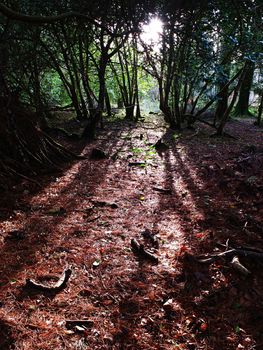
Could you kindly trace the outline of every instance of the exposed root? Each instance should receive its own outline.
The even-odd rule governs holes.
[[[59,292],[66,287],[68,281],[72,273],[72,270],[70,269],[66,269],[61,276],[58,281],[54,285],[50,286],[48,286],[44,284],[36,282],[30,279],[27,279],[26,282],[26,287],[33,288],[42,291],[47,292],[51,292],[55,293]]]
[[[6,182],[10,183],[12,179],[22,178],[34,183],[39,184],[31,178],[42,172],[57,170],[61,170],[61,164],[70,161],[83,158],[66,149],[61,145],[56,142],[48,135],[39,129],[34,123],[36,116],[32,113],[27,111],[17,103],[13,103],[7,107],[4,102],[0,99],[0,154],[1,158],[0,165],[0,185],[6,186]]]
[[[231,262],[232,267],[236,270],[242,274],[246,276],[250,275],[251,273],[246,267],[241,264],[238,257],[236,256],[234,256]]]

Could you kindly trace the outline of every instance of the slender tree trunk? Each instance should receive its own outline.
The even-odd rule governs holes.
[[[159,91],[159,107],[162,112],[164,115],[164,120],[171,125],[172,119],[173,119],[171,115],[171,111],[169,107],[165,101],[163,87],[163,83],[162,79],[158,79]]]
[[[36,114],[39,122],[40,127],[45,129],[47,125],[45,118],[44,112],[44,108],[41,96],[41,90],[39,74],[39,71],[36,60],[35,62],[34,60],[33,67],[33,88],[34,102],[36,110]]]
[[[181,114],[179,101],[180,101],[179,83],[180,82],[176,79],[174,79],[174,110],[175,120],[173,124],[173,125],[175,128],[180,130],[182,125],[182,119]]]
[[[110,98],[108,92],[107,88],[106,90],[105,88],[105,103],[108,117],[110,117],[112,114],[111,109],[111,105]]]
[[[216,125],[216,122],[221,120],[225,113],[227,109],[228,105],[228,101],[229,93],[228,88],[224,90],[223,90],[221,94],[219,94],[219,100],[218,100],[215,114],[214,121],[214,125]],[[222,90],[224,86],[224,83],[220,83],[222,84],[219,84],[219,90]]]
[[[123,104],[123,100],[120,98],[118,98],[117,105],[119,109],[122,109],[124,105]]]
[[[256,125],[261,126],[262,122],[262,118],[263,106],[263,91],[262,89],[261,95],[260,102],[258,110]]]
[[[129,120],[133,120],[134,118],[134,105],[127,105],[126,107],[125,105],[126,114],[126,118]]]
[[[139,98],[138,83],[137,76],[136,78],[136,89],[135,96],[136,110],[136,114],[135,118],[137,122],[141,117],[141,113],[140,104]]]
[[[101,56],[100,61],[98,74],[99,80],[99,95],[97,108],[93,111],[95,112],[90,115],[89,121],[84,131],[83,135],[89,139],[91,140],[95,138],[95,132],[97,127],[100,122],[103,127],[102,120],[103,111],[104,107],[105,97],[106,86],[105,81],[105,77],[107,62],[107,58],[103,56]]]
[[[213,123],[215,127],[218,121],[219,123],[220,121],[223,117],[228,107],[229,89],[229,87],[228,86],[225,90],[224,87],[226,82],[225,81],[221,81],[218,86],[220,92],[218,96],[218,98],[215,115],[214,117],[214,121]],[[224,70],[224,76],[227,77],[227,81],[229,79],[230,71],[230,66],[226,66]]]
[[[218,124],[216,135],[221,136],[223,135],[223,131],[226,124],[229,118],[229,116],[235,104],[242,85],[247,73],[247,67],[245,63],[242,73],[238,82],[234,90],[234,93],[231,102],[225,112],[222,118],[221,119],[219,126]]]

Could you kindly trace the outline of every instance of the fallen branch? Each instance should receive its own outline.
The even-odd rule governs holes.
[[[158,264],[158,258],[154,255],[146,250],[145,249],[143,245],[144,244],[139,244],[137,240],[135,239],[131,239],[131,245],[133,253],[139,257],[140,258],[141,258],[152,261],[154,263]]]
[[[246,276],[250,275],[251,273],[247,268],[240,263],[238,256],[234,256],[231,262],[232,267],[236,270],[242,274]]]
[[[165,188],[153,187],[153,191],[154,190],[163,194],[172,194],[172,190],[168,188]]]
[[[263,260],[263,253],[260,253],[253,251],[241,249],[237,249],[233,248],[235,249],[230,249],[224,252],[216,254],[209,255],[204,259],[198,259],[198,262],[203,263],[211,263],[221,258],[232,258],[235,256],[240,257],[253,258],[251,259]]]
[[[50,286],[40,283],[33,281],[35,280],[27,279],[26,281],[26,285],[27,287],[36,289],[47,292],[59,292],[66,287],[66,285],[72,273],[72,270],[70,269],[66,269],[61,276],[57,282],[57,283],[54,284]]]

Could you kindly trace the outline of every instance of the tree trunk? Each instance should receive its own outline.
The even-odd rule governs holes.
[[[181,114],[179,102],[180,97],[179,88],[179,83],[177,79],[175,77],[174,82],[174,108],[175,120],[174,124],[176,128],[177,129],[181,130],[182,122],[181,118]]]
[[[0,187],[8,189],[8,185],[18,178],[26,178],[36,183],[36,181],[28,178],[37,174],[51,170],[58,170],[63,162],[71,160],[77,157],[58,144],[36,126],[38,118],[36,114],[28,111],[20,104],[17,98],[10,95],[6,97],[0,97],[0,183]]]
[[[111,108],[110,98],[108,92],[106,88],[105,91],[105,103],[108,117],[110,117],[112,115]]]
[[[238,116],[249,116],[253,115],[249,112],[249,98],[252,85],[253,81],[254,72],[255,68],[255,64],[251,62],[247,70],[241,86],[239,94],[239,98],[235,109],[235,115]]]
[[[220,121],[223,117],[227,109],[228,105],[228,101],[229,93],[228,88],[224,90],[223,90],[221,94],[219,94],[219,100],[218,100],[215,114],[214,121],[214,125],[216,125],[217,121]],[[222,90],[225,84],[224,83],[220,83],[222,84],[219,84],[219,90]]]
[[[105,83],[105,77],[107,62],[107,58],[102,56],[101,55],[98,74],[99,80],[99,95],[97,108],[95,109],[94,113],[90,115],[89,121],[83,133],[83,136],[89,138],[87,139],[91,140],[95,138],[95,132],[97,127],[100,122],[102,128],[102,115],[104,107],[105,97],[106,86]]]
[[[123,100],[120,98],[118,98],[117,105],[118,108],[121,109],[124,107]]]
[[[169,123],[170,125],[171,126],[173,118],[172,119],[171,111],[169,107],[166,103],[165,101],[163,87],[163,83],[161,79],[158,79],[159,91],[159,107],[163,114],[164,114],[164,118],[165,122]]]
[[[256,125],[261,126],[262,120],[263,104],[263,91],[262,89],[261,95],[260,102],[258,110]]]
[[[125,105],[126,117],[128,120],[133,120],[134,118],[134,105],[127,105],[126,107]]]
[[[234,90],[233,96],[231,102],[227,108],[225,112],[220,121],[219,126],[218,124],[216,135],[221,136],[223,135],[223,131],[226,124],[229,118],[229,116],[233,108],[239,93],[244,80],[246,77],[247,73],[247,69],[249,69],[247,66],[247,64],[245,64],[239,80]]]
[[[33,64],[33,88],[34,102],[36,110],[36,114],[38,119],[40,128],[45,129],[46,129],[47,125],[46,119],[45,118],[44,107],[41,96],[41,89],[39,76],[39,72],[36,60]]]

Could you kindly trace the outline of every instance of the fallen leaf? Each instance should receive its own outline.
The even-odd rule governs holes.
[[[101,263],[102,262],[98,259],[94,261],[92,265],[94,268],[98,267]]]
[[[200,327],[199,327],[202,332],[203,332],[207,331],[208,327],[208,324],[204,322],[202,323],[201,323]]]

